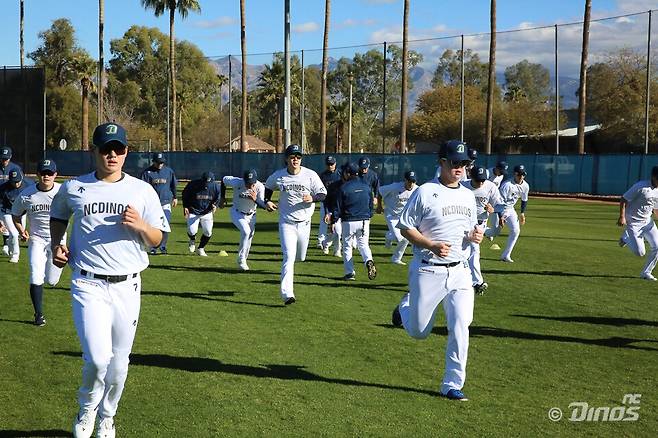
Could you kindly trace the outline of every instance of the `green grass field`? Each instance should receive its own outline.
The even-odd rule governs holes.
[[[260,211],[248,273],[237,272],[235,257],[239,235],[228,219],[228,209],[218,211],[208,259],[188,254],[181,208],[176,209],[168,256],[151,256],[151,267],[143,273],[142,311],[126,386],[116,419],[117,437],[297,436],[593,436],[655,436],[658,424],[655,383],[658,375],[658,285],[638,278],[643,261],[618,247],[617,206],[557,200],[531,199],[524,227],[510,265],[498,261],[499,253],[483,243],[482,266],[490,291],[476,299],[465,392],[471,400],[465,403],[449,401],[437,395],[443,368],[446,337],[442,309],[432,336],[420,342],[390,324],[391,311],[406,291],[407,268],[389,263],[390,254],[383,244],[385,225],[381,214],[373,220],[371,244],[378,267],[378,279],[368,282],[363,265],[358,266],[356,282],[343,283],[341,259],[322,254],[312,243],[306,263],[296,263],[295,287],[298,303],[284,307],[279,297],[280,252],[275,214]],[[24,248],[18,265],[2,262],[0,294],[0,436],[68,436],[77,407],[76,396],[83,361],[71,317],[68,267],[58,287],[46,289],[44,304],[48,324],[42,328],[34,327],[27,283],[27,258]],[[592,407],[618,407],[625,394],[641,394],[638,422],[572,422],[570,403],[585,402]],[[560,422],[549,421],[548,411],[555,406],[565,413]],[[229,251],[229,257],[217,257],[220,248]]]

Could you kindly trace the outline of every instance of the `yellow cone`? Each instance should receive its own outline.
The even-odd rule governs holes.
[[[228,254],[225,250],[221,250],[218,255],[221,257],[227,257],[228,255]]]
[[[501,250],[501,247],[497,244],[495,243],[491,245],[490,249],[493,250]]]

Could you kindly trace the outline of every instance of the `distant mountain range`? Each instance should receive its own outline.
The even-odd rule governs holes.
[[[430,84],[435,71],[426,69],[420,66],[416,66],[411,69],[409,75],[409,80],[413,83],[413,87],[408,96],[408,107],[410,112],[415,111],[415,103],[420,95],[431,88]],[[574,78],[563,76],[559,76],[559,84],[562,107],[566,109],[577,107],[578,103],[576,92],[578,88],[578,78]],[[241,61],[239,57],[231,57],[231,83],[234,88],[240,90],[242,81],[241,72]],[[248,63],[247,68],[248,77],[247,88],[250,91],[256,88],[258,83],[258,79],[265,66],[264,64],[258,65],[249,65]],[[229,77],[229,56],[210,61],[210,63],[217,73]],[[328,62],[330,71],[336,67],[338,61],[334,58],[329,58]],[[503,72],[496,75],[496,82],[503,85],[505,81]],[[222,89],[222,98],[224,102],[228,102],[228,88]],[[320,69],[321,65],[309,65]]]

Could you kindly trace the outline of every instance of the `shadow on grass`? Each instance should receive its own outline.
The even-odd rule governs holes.
[[[224,363],[216,359],[196,357],[182,357],[163,354],[147,354],[131,353],[130,358],[131,365],[159,367],[190,372],[216,372],[250,377],[286,380],[312,381],[317,382],[362,387],[366,387],[417,393],[432,396],[440,396],[439,392],[409,387],[362,381],[351,379],[325,377],[306,370],[304,366],[299,365],[265,364],[258,366]],[[54,355],[73,357],[77,359],[81,356],[81,352],[55,351]]]
[[[658,351],[658,348],[632,346],[631,343],[640,342],[658,343],[658,340],[618,337],[614,337],[598,339],[590,339],[567,336],[539,334],[492,327],[480,326],[471,326],[469,330],[471,338],[476,337],[488,337],[530,340],[551,341],[569,343],[575,343],[615,348],[624,348],[636,350],[651,351]],[[438,335],[447,336],[448,332],[445,326],[432,328],[432,333]],[[392,329],[397,328],[391,324],[376,324],[376,326]]]
[[[16,320],[4,319],[0,318],[0,322],[4,322],[17,323],[28,325],[34,325],[34,320]],[[2,436],[0,433],[0,437]]]
[[[334,288],[355,288],[364,289],[383,290],[399,292],[408,290],[408,283],[392,283],[380,284],[369,281],[346,281],[341,278],[343,277],[324,277],[331,282],[294,281],[294,285],[304,285],[325,287]],[[281,281],[277,280],[267,279],[256,281],[256,283],[279,285]],[[367,275],[364,272],[363,277],[367,279]],[[297,274],[302,278],[305,274]]]
[[[609,325],[618,327],[631,326],[645,326],[658,327],[658,321],[651,321],[629,318],[604,317],[586,316],[570,316],[560,317],[550,316],[534,315],[512,314],[511,316],[523,318],[548,320],[566,322],[573,322],[594,324]]]
[[[221,298],[222,297],[234,296],[236,292],[220,291],[208,291],[207,293],[197,292],[175,292],[153,291],[142,291],[140,294],[150,296],[175,297],[180,298],[213,301],[219,301],[234,304],[250,305],[255,306],[273,308],[281,308],[285,307],[283,303],[278,305],[253,302],[237,300],[233,300]]]
[[[4,430],[0,429],[0,437],[71,437],[72,433],[68,431],[52,429],[50,430],[34,430],[30,431],[10,430]]]
[[[237,268],[216,266],[196,266],[151,264],[148,268],[175,271],[209,272],[229,274],[242,274],[240,275],[253,274],[279,275],[279,272],[261,270],[253,269],[249,271],[242,271]]]
[[[481,271],[485,274],[506,274],[529,275],[551,276],[566,277],[600,278],[641,279],[637,276],[619,275],[598,274],[588,273],[576,273],[560,271],[533,271],[513,270],[491,269],[484,269]],[[501,265],[503,263],[510,265],[504,262],[503,262],[496,258],[488,258],[481,258],[484,260],[500,261]]]

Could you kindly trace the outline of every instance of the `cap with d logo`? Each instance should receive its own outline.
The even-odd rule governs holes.
[[[488,172],[486,168],[482,166],[476,166],[471,169],[471,176],[473,180],[481,182],[487,180],[488,176]]]
[[[41,174],[44,170],[45,171],[57,172],[57,168],[56,163],[52,160],[48,159],[44,159],[44,160],[39,161],[37,165],[37,172]]]
[[[125,128],[115,123],[106,123],[96,127],[93,136],[93,144],[97,147],[103,146],[111,142],[118,142],[124,146],[128,146]]]
[[[257,173],[255,169],[250,169],[246,171],[245,171],[243,175],[243,179],[246,185],[247,184],[252,184],[256,182],[258,177]]]
[[[12,149],[8,146],[2,146],[4,147],[0,148],[0,159],[4,159],[3,160],[7,159],[11,159],[12,155]]]
[[[404,175],[404,179],[411,182],[415,182],[417,181],[415,172],[410,170],[411,171],[406,171]]]

